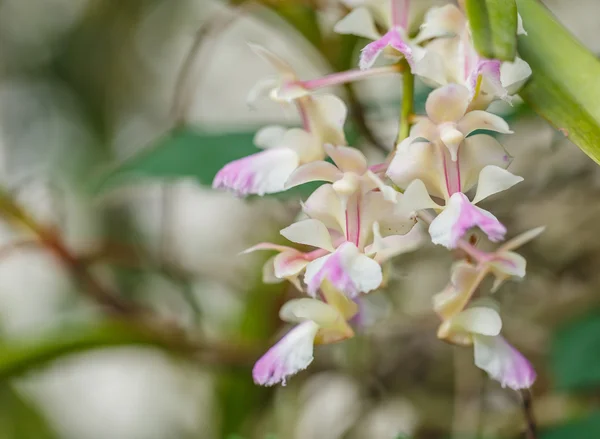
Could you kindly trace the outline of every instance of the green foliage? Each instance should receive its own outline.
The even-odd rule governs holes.
[[[559,330],[555,335],[552,348],[552,366],[557,387],[561,389],[591,389],[600,387],[600,309],[594,313],[577,320]]]
[[[517,6],[514,0],[466,0],[465,4],[467,16],[470,24],[473,40],[475,47],[480,54],[488,58],[498,59],[506,61],[511,61],[516,57],[517,41]]]
[[[102,323],[89,323],[85,325],[69,327],[56,331],[47,333],[42,337],[38,338],[0,343],[0,379],[4,379],[28,372],[35,368],[43,366],[60,357],[66,355],[103,347],[127,345],[159,345],[160,343],[150,336],[124,323],[110,321]]]
[[[552,15],[538,0],[517,0],[518,9],[523,19],[524,26],[529,35],[518,36],[518,48],[520,56],[529,63],[533,71],[532,77],[520,94],[533,109],[557,128],[594,160],[600,164],[600,82],[600,63],[595,56],[579,43]]]
[[[600,413],[596,412],[581,420],[575,421],[556,427],[544,430],[539,435],[540,439],[596,439],[600,437]]]
[[[57,437],[52,431],[47,422],[39,412],[7,383],[0,383],[0,429],[3,439],[53,439]]]

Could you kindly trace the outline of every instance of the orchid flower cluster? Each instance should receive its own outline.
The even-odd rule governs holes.
[[[334,27],[335,32],[358,35],[373,40],[361,50],[359,69],[338,73],[312,80],[300,80],[290,65],[264,48],[252,45],[252,49],[274,67],[279,76],[260,82],[252,92],[252,99],[265,95],[285,105],[296,105],[303,122],[303,128],[267,127],[257,132],[254,143],[264,151],[227,164],[215,177],[214,187],[229,189],[240,195],[276,193],[312,181],[324,182],[302,204],[302,218],[280,232],[290,245],[261,243],[245,251],[267,250],[276,252],[262,269],[265,282],[289,281],[307,297],[289,300],[280,310],[281,319],[296,325],[255,364],[252,377],[260,385],[285,384],[287,378],[308,366],[313,360],[313,345],[333,343],[349,338],[360,328],[363,296],[383,287],[392,257],[418,249],[428,234],[431,241],[464,256],[452,266],[449,286],[433,297],[433,308],[441,320],[437,336],[448,343],[473,347],[475,364],[504,386],[517,390],[530,387],[537,376],[528,360],[501,336],[502,320],[493,300],[480,299],[485,278],[494,278],[491,294],[506,280],[525,277],[526,259],[513,251],[541,233],[542,228],[528,231],[489,252],[478,249],[471,239],[472,229],[477,228],[494,244],[504,241],[507,229],[493,214],[476,205],[481,201],[523,180],[507,170],[512,159],[490,132],[511,134],[508,124],[500,117],[485,110],[497,98],[508,102],[532,72],[524,61],[504,62],[480,57],[473,47],[467,21],[462,10],[452,4],[429,9],[414,39],[409,36],[409,0],[346,0],[351,11]],[[400,140],[384,163],[370,165],[360,150],[347,146],[343,129],[347,113],[344,102],[334,95],[314,93],[323,87],[401,71],[404,65],[404,75],[415,75],[434,88],[426,102],[426,115],[413,117],[409,136]],[[393,60],[390,65],[372,68],[378,56]]]

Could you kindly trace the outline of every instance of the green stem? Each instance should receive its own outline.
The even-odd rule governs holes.
[[[397,143],[399,143],[408,137],[409,135],[411,124],[411,118],[414,111],[414,75],[410,72],[410,67],[405,59],[402,60],[403,68],[403,72],[402,76],[403,86],[402,101],[399,124],[399,129]]]

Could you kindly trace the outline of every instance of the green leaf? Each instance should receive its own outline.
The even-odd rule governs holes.
[[[600,310],[599,310],[567,325],[559,329],[554,336],[551,355],[551,363],[556,386],[561,389],[576,389],[581,390],[597,388],[600,386]]]
[[[161,344],[147,334],[123,323],[111,321],[92,325],[70,327],[47,333],[38,339],[14,340],[0,343],[0,379],[4,379],[28,372],[37,367],[43,366],[64,355],[71,354],[102,347],[128,345],[152,345],[157,346]]]
[[[39,411],[28,401],[21,396],[12,386],[5,382],[0,384],[0,430],[3,439],[53,439],[57,437]]]
[[[546,429],[539,434],[539,439],[595,439],[600,437],[600,413],[593,413],[584,419],[575,421],[556,427]]]
[[[511,61],[515,59],[517,47],[517,6],[514,0],[466,0],[465,5],[467,15],[471,29],[474,45],[479,54],[487,58]]]
[[[533,72],[532,77],[520,94],[533,109],[558,129],[595,161],[600,163],[600,81],[600,62],[567,31],[541,3],[536,0],[516,0],[527,35],[518,36],[518,48],[520,56],[529,63]]]

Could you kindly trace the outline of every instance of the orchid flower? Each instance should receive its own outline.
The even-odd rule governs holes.
[[[394,57],[403,56],[410,66],[413,73],[421,75],[425,71],[430,71],[429,75],[434,75],[437,69],[429,65],[426,51],[410,40],[408,36],[409,5],[411,0],[391,0],[387,2],[368,2],[355,8],[334,26],[334,31],[341,34],[350,34],[374,40],[362,49],[359,64],[361,71],[371,68],[380,54],[385,52]],[[382,26],[388,29],[384,35],[380,35],[375,24],[377,20]]]
[[[425,102],[428,119],[423,119],[411,128],[410,137],[399,144],[395,156],[386,173],[400,188],[404,188],[403,207],[407,212],[430,208],[441,212],[431,224],[429,230],[433,242],[454,249],[459,239],[472,227],[477,226],[483,230],[491,241],[501,241],[507,229],[490,213],[474,205],[491,195],[509,188],[523,180],[504,169],[510,162],[510,158],[500,144],[490,136],[482,134],[469,136],[473,131],[482,129],[505,133],[512,133],[503,119],[485,111],[466,112],[469,104],[469,91],[463,86],[452,84],[433,91]],[[476,185],[477,190],[472,201],[464,194]],[[445,200],[443,206],[433,200],[431,196]]]
[[[536,378],[536,373],[529,361],[500,335],[502,324],[501,318],[497,311],[489,307],[477,306],[465,310],[450,319],[446,320],[440,327],[437,335],[441,338],[462,345],[473,345],[475,365],[488,373],[491,378],[501,383],[502,387],[509,387],[515,390],[525,389],[532,386]]]
[[[262,385],[269,386],[279,383],[285,385],[287,377],[307,368],[313,359],[313,344],[327,344],[337,342],[351,337],[355,334],[347,322],[357,313],[357,306],[353,303],[332,289],[326,289],[325,301],[309,298],[296,299],[288,301],[281,309],[279,313],[281,320],[298,324],[291,330],[259,359],[253,369],[253,376],[255,383]]]
[[[453,4],[431,8],[427,14],[415,41],[424,44],[430,58],[436,57],[435,65],[441,67],[441,72],[436,70],[434,75],[431,69],[423,70],[420,75],[436,86],[454,83],[466,86],[469,91],[471,108],[486,108],[493,99],[499,98],[511,103],[513,95],[521,88],[531,74],[531,70],[528,64],[518,57],[512,62],[502,62],[498,60],[483,58],[478,54],[473,45],[467,20],[463,13]],[[519,15],[519,34],[526,34]]]
[[[436,313],[444,320],[451,318],[465,308],[480,285],[487,275],[492,274],[495,279],[491,290],[493,294],[502,283],[509,279],[522,279],[525,275],[526,259],[513,251],[537,237],[544,231],[544,227],[539,227],[523,233],[505,243],[496,250],[489,253],[473,248],[465,248],[476,262],[472,263],[462,260],[452,265],[450,282],[441,292],[436,294],[433,299],[433,307]]]
[[[258,131],[254,139],[255,145],[265,150],[229,163],[218,172],[213,182],[213,188],[223,188],[232,190],[239,195],[256,194],[261,195],[279,192],[285,190],[285,183],[290,176],[300,165],[325,158],[324,143],[334,141],[345,143],[343,128],[347,112],[346,107],[342,100],[333,95],[327,94],[308,98],[310,103],[307,107],[307,118],[315,122],[310,124],[313,128],[310,132],[299,128],[286,129],[280,126],[269,126]]]

